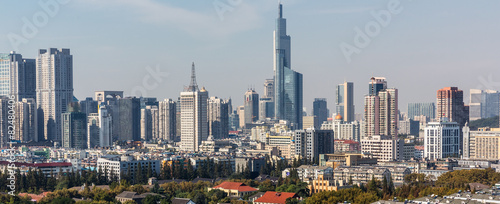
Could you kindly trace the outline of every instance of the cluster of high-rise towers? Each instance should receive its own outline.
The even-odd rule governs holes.
[[[247,130],[266,123],[284,123],[292,129],[318,128],[331,116],[327,107],[326,99],[316,98],[313,103],[313,116],[309,118],[304,116],[303,105],[303,75],[291,68],[291,39],[286,30],[286,20],[283,16],[283,9],[281,3],[274,33],[273,56],[273,79],[265,79],[263,96],[259,98],[259,94],[253,89],[249,89],[244,95],[244,104],[233,111],[231,99],[222,99],[214,96],[210,97],[205,87],[197,87],[194,62],[191,68],[191,82],[180,94],[177,100],[167,99],[162,101],[149,97],[123,97],[123,91],[96,91],[95,96],[79,101],[73,96],[73,59],[69,49],[40,49],[36,59],[26,59],[19,53],[0,54],[0,106],[2,125],[0,129],[2,147],[8,143],[6,122],[9,96],[15,96],[16,104],[16,139],[20,142],[29,142],[54,141],[64,147],[79,148],[109,147],[116,141],[160,140],[177,143],[184,151],[198,151],[203,141],[227,138],[231,130]],[[336,118],[348,123],[357,120],[361,122],[361,137],[383,135],[397,138],[399,127],[398,89],[387,87],[387,81],[382,77],[372,77],[369,82],[368,93],[364,98],[364,117],[356,118],[355,113],[353,92],[355,85],[351,82],[345,82],[336,86]],[[462,91],[455,87],[449,87],[437,91],[437,112],[434,104],[411,104],[408,109],[411,118],[423,115],[431,119],[447,117],[463,126],[469,117],[469,107],[464,104]],[[479,103],[470,106],[479,117],[490,112]],[[498,94],[496,96],[496,107],[498,113]]]

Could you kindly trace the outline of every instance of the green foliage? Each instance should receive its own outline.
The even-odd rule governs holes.
[[[471,121],[470,120],[469,126],[471,130],[476,130],[481,127],[499,128],[499,116],[495,116],[493,117],[487,118]]]
[[[442,175],[438,178],[436,182],[436,186],[440,187],[457,188],[465,188],[468,183],[480,183],[486,185],[492,185],[500,181],[500,173],[495,172],[495,170],[489,168],[485,170],[474,169],[468,170],[460,170],[446,173]]]

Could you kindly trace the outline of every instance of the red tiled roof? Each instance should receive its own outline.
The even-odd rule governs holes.
[[[291,198],[298,197],[295,193],[283,192],[281,192],[267,191],[263,196],[254,201],[254,203],[260,202],[264,203],[268,203],[285,204],[287,198]]]
[[[246,185],[246,184],[238,182],[224,182],[212,188],[217,189],[217,188],[226,189],[237,190],[240,192],[247,192],[251,191],[255,191],[259,190],[252,187]]]
[[[418,150],[424,150],[424,146],[415,146],[415,149]]]

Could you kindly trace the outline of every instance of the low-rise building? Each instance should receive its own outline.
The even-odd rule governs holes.
[[[341,166],[333,171],[334,175],[334,180],[349,183],[349,181],[352,181],[352,184],[358,184],[356,185],[364,184],[368,183],[373,177],[380,181],[384,178],[389,179],[391,176],[391,171],[387,168],[380,168],[369,166]]]
[[[333,167],[321,166],[306,165],[302,165],[297,168],[296,169],[298,176],[301,181],[309,183],[309,181],[313,180],[317,180],[319,175],[323,175],[322,176],[324,179],[329,180],[333,179]],[[290,176],[291,170],[289,167],[282,172],[282,177],[285,178],[289,176]]]
[[[258,189],[248,186],[246,184],[238,182],[222,182],[222,183],[218,185],[211,188],[208,188],[208,191],[215,190],[213,189],[218,189],[223,191],[227,193],[229,197],[242,197],[248,194],[258,191]]]
[[[398,139],[394,139],[390,136],[380,135],[370,136],[366,137],[361,140],[361,145],[362,153],[368,153],[372,154],[375,159],[376,157],[378,161],[398,161],[402,159],[402,155],[404,147],[404,142]]]
[[[320,166],[328,166],[334,168],[334,169],[339,166],[348,166],[369,165],[376,165],[377,163],[377,159],[364,154],[356,153],[340,153],[336,154],[320,154],[320,158],[319,163]]]
[[[97,158],[97,167],[98,171],[103,171],[101,172],[107,171],[106,174],[109,178],[107,179],[113,179],[110,177],[115,176],[120,181],[122,175],[126,175],[130,172],[131,177],[133,177],[129,179],[135,179],[135,175],[137,175],[140,166],[140,170],[146,171],[151,166],[152,173],[158,175],[160,172],[161,165],[159,160],[135,160],[132,156],[124,155],[120,157],[104,158]]]
[[[351,188],[352,186],[347,184],[346,182],[341,180],[339,181],[332,178],[326,180],[322,174],[320,174],[317,179],[313,180],[310,181],[308,186],[311,193],[317,193],[325,191],[336,191],[340,189]]]

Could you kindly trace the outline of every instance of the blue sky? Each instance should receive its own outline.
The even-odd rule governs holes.
[[[277,1],[261,0],[196,0],[188,1],[122,0],[65,0],[53,17],[49,16],[45,24],[37,27],[38,31],[32,36],[23,36],[22,31],[24,25],[23,18],[33,23],[33,17],[45,12],[39,3],[49,0],[36,1],[4,1],[0,11],[0,17],[3,21],[0,31],[0,52],[8,52],[15,49],[8,36],[17,35],[25,37],[26,41],[17,46],[16,51],[29,58],[35,58],[38,48],[70,48],[74,58],[74,82],[75,96],[80,99],[90,96],[97,90],[123,90],[127,96],[139,87],[144,88],[146,96],[175,99],[189,81],[191,62],[196,62],[198,85],[206,87],[212,97],[233,98],[233,107],[241,105],[244,93],[248,87],[253,86],[259,94],[263,93],[263,80],[272,77],[272,34],[277,14]],[[499,1],[430,1],[398,1],[401,12],[391,15],[391,19],[387,26],[380,26],[379,32],[370,39],[370,43],[351,56],[351,62],[347,61],[340,48],[341,43],[354,44],[355,28],[365,29],[375,19],[371,13],[388,9],[389,0],[380,1],[282,0],[289,34],[292,40],[292,68],[304,74],[304,105],[311,111],[313,97],[327,98],[329,109],[334,110],[335,85],[345,80],[354,82],[356,113],[363,112],[363,97],[367,92],[368,81],[371,76],[385,76],[389,86],[399,88],[400,110],[406,111],[407,102],[435,102],[436,90],[446,86],[457,86],[468,94],[470,88],[488,88],[500,90],[500,78],[498,74],[500,46]],[[158,68],[169,76],[152,76],[146,67]],[[143,79],[161,79],[143,85]],[[226,10],[218,13],[215,4]]]

